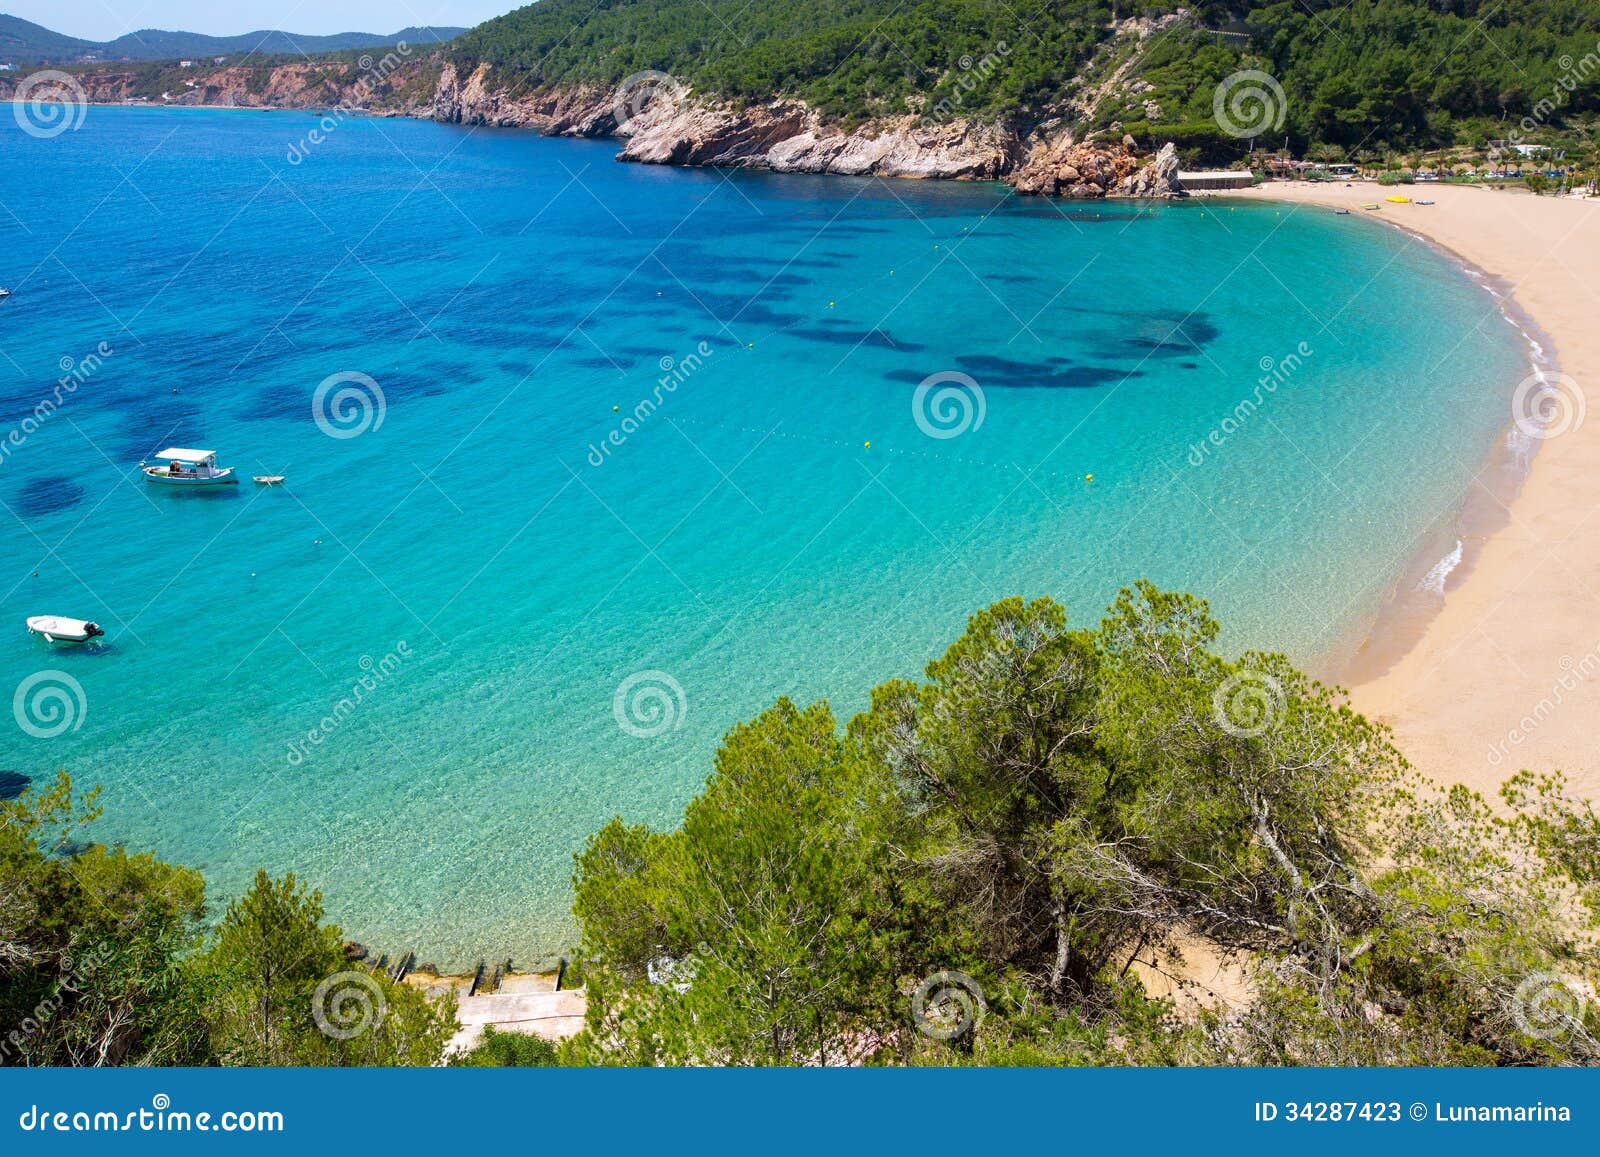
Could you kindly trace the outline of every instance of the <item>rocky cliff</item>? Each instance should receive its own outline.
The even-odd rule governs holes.
[[[848,129],[827,123],[805,102],[781,99],[741,106],[698,96],[665,74],[640,73],[615,90],[581,86],[530,91],[494,76],[484,63],[464,75],[438,56],[394,50],[383,55],[256,66],[107,66],[72,74],[89,102],[203,105],[320,110],[338,107],[383,115],[429,117],[443,122],[527,128],[544,134],[618,139],[618,160],[655,164],[757,168],[780,172],[857,175],[905,178],[1003,180],[1020,193],[1085,198],[1112,196],[1180,196],[1175,153],[1169,144],[1154,160],[1141,161],[1127,137],[1119,144],[1077,140],[1063,122],[1051,121],[1023,131],[994,120],[909,115],[875,120]],[[19,79],[0,78],[0,98],[7,97]]]
[[[409,50],[390,49],[350,59],[325,59],[275,65],[218,66],[197,64],[186,69],[176,62],[152,64],[123,63],[70,71],[70,83],[87,103],[231,107],[316,110],[340,107],[393,116],[432,116],[439,69],[438,58]],[[0,74],[0,99],[10,99],[17,86],[26,82],[27,74]],[[57,86],[55,90],[71,100],[71,89]]]
[[[1023,135],[999,123],[956,118],[943,121],[914,116],[877,120],[849,130],[827,124],[803,102],[783,100],[741,106],[699,98],[668,77],[656,76],[609,91],[586,88],[521,92],[494,79],[487,65],[480,65],[464,78],[448,63],[441,74],[433,106],[434,118],[448,122],[523,127],[551,135],[617,138],[622,144],[617,159],[644,163],[769,169],[773,171],[938,179],[1001,179],[1017,185],[1018,192],[1079,197],[1182,195],[1176,180],[1176,158],[1169,145],[1156,160],[1141,165],[1128,141],[1110,147],[1076,140],[1058,127]]]

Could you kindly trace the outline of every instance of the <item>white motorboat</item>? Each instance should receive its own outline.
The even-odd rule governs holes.
[[[46,615],[26,618],[26,625],[29,632],[42,637],[46,642],[70,644],[82,643],[103,635],[104,631],[95,622],[60,616]]]
[[[281,475],[261,475],[259,476],[253,476],[253,481],[259,484],[268,486],[282,484],[285,480],[285,476]]]
[[[155,454],[156,464],[140,463],[142,471],[149,482],[167,485],[201,487],[236,484],[233,467],[217,467],[215,451],[172,447]]]

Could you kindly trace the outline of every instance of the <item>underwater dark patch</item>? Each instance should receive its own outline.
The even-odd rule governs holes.
[[[18,512],[24,516],[43,516],[71,508],[81,503],[85,495],[85,488],[68,476],[52,476],[32,480],[21,487],[17,502]]]
[[[957,358],[958,365],[976,381],[981,389],[1089,389],[1114,384],[1130,378],[1143,376],[1142,372],[1095,366],[1072,366],[1063,358],[1053,358],[1040,362],[1028,362],[989,356]],[[893,370],[883,376],[888,380],[900,383],[920,384],[929,374],[911,370]]]
[[[925,345],[896,338],[886,330],[879,328],[864,330],[837,328],[812,327],[789,330],[790,335],[806,340],[827,343],[885,349],[897,352],[916,352],[925,349]]]
[[[632,359],[624,358],[617,358],[613,359],[600,356],[584,356],[572,358],[572,363],[582,368],[590,369],[609,370],[620,373],[625,371],[632,363]]]
[[[8,770],[0,770],[0,800],[16,800],[31,784],[31,777],[19,772]]]

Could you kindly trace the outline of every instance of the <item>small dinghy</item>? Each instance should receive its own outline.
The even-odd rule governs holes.
[[[82,643],[103,635],[104,631],[95,622],[60,616],[45,615],[26,618],[26,627],[30,633],[40,636],[47,642],[54,644],[69,644]]]
[[[260,475],[252,477],[255,483],[268,486],[282,484],[285,480],[286,476],[280,475]]]
[[[1351,211],[1346,208],[1342,208],[1334,210],[1335,215],[1350,215]]]

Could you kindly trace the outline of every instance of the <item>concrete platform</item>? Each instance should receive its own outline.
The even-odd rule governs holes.
[[[587,999],[582,989],[562,991],[504,991],[491,994],[460,998],[457,1014],[461,1029],[450,1042],[449,1049],[465,1051],[475,1046],[482,1037],[484,1026],[492,1025],[499,1031],[524,1033],[555,1041],[574,1035],[583,1028]]]

